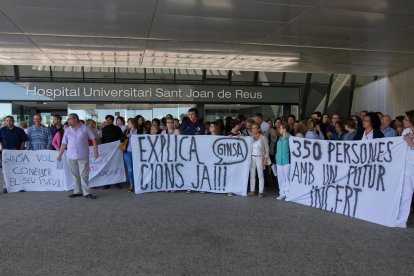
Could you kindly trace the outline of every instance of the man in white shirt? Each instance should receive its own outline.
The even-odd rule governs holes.
[[[267,140],[269,136],[270,128],[269,124],[263,120],[263,117],[261,113],[256,113],[254,117],[255,122],[259,125],[261,130],[261,134],[267,138]]]

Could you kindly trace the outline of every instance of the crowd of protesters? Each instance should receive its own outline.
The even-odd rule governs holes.
[[[129,184],[128,192],[134,191],[132,153],[129,137],[136,134],[199,135],[214,135],[234,137],[252,136],[252,151],[249,182],[250,182],[248,196],[256,196],[256,178],[258,182],[258,197],[263,197],[265,188],[276,188],[277,199],[281,200],[285,199],[289,191],[290,152],[289,147],[289,137],[293,136],[302,138],[324,140],[368,140],[389,137],[402,136],[409,146],[401,205],[404,210],[399,216],[400,224],[405,224],[409,214],[409,208],[414,188],[414,111],[409,111],[403,116],[399,116],[394,119],[379,112],[361,111],[359,115],[343,117],[335,113],[331,115],[314,112],[308,120],[297,120],[294,115],[272,119],[265,120],[260,112],[249,118],[240,115],[236,118],[230,117],[213,121],[205,121],[200,117],[197,108],[190,108],[188,112],[188,117],[184,117],[181,122],[170,114],[160,119],[155,118],[150,121],[139,115],[126,121],[120,116],[107,115],[99,130],[97,130],[97,122],[91,119],[83,121],[75,114],[69,114],[67,122],[63,124],[61,116],[57,115],[53,116],[53,125],[49,128],[42,124],[42,118],[39,113],[33,116],[34,125],[28,127],[25,122],[20,122],[20,127],[14,126],[14,119],[11,115],[5,118],[4,125],[0,130],[0,141],[3,149],[24,150],[40,150],[47,149],[60,151],[59,159],[66,148],[71,151],[72,159],[70,163],[71,170],[77,180],[73,197],[82,195],[80,188],[82,186],[83,195],[90,198],[96,198],[89,192],[87,176],[84,170],[87,166],[86,149],[90,146],[118,141],[125,142],[124,157]],[[76,144],[77,139],[84,139],[82,151],[84,156],[77,156],[76,151],[71,150],[74,146],[68,146],[71,142]],[[120,184],[116,184],[115,188],[121,188]],[[109,189],[107,184],[103,189]]]

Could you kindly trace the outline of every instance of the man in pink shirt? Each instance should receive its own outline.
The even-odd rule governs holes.
[[[68,122],[69,126],[65,131],[57,159],[60,161],[65,150],[67,148],[66,156],[67,156],[69,166],[75,180],[75,184],[74,193],[69,197],[73,198],[82,196],[80,189],[82,186],[83,197],[90,199],[95,199],[97,198],[90,193],[89,184],[89,147],[88,140],[92,140],[94,149],[94,155],[95,159],[99,157],[98,152],[96,138],[94,134],[90,128],[80,123],[78,115],[74,113],[68,114]]]

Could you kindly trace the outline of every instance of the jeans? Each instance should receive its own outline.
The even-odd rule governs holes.
[[[127,168],[127,173],[130,184],[131,184],[133,187],[134,183],[133,166],[132,153],[131,151],[125,151],[124,154],[124,158],[125,164]]]

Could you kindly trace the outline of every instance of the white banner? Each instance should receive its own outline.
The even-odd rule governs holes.
[[[367,141],[326,141],[297,138],[291,136],[289,141],[291,156],[290,179],[290,189],[286,200],[345,215],[392,227],[396,227],[403,182],[405,160],[405,156],[407,152],[407,145],[401,137],[395,138],[378,139]]]
[[[4,179],[8,192],[17,192],[21,190],[28,191],[67,191],[73,189],[74,184],[72,175],[66,161],[66,153],[62,157],[62,162],[57,161],[58,152],[49,150],[31,151],[3,150],[2,157]],[[126,179],[122,152],[118,148],[119,142],[104,144],[98,146],[99,157],[95,160],[93,152],[93,147],[89,147],[90,153],[90,172],[89,177],[90,181],[89,186],[93,187],[124,182]]]
[[[59,169],[57,160],[58,152],[49,150],[30,151],[24,150],[3,150],[2,155],[3,174],[6,187],[9,192],[17,192],[21,190],[28,191],[67,191],[63,167]]]
[[[174,190],[191,190],[215,193],[231,193],[246,196],[252,145],[251,137],[232,138],[228,137],[203,135],[199,136],[171,135],[136,135],[131,138],[133,157],[135,192],[139,193]]]
[[[123,154],[119,149],[120,141],[98,145],[98,149],[99,157],[95,160],[93,146],[89,147],[89,165],[90,169],[89,178],[89,187],[95,187],[114,184],[120,183],[126,181],[126,177],[124,165]],[[61,159],[65,161],[65,171],[68,190],[74,189],[74,180],[70,171],[68,164],[66,164],[66,155]]]

